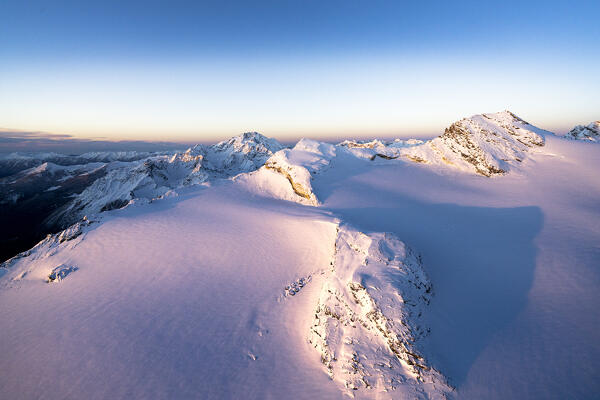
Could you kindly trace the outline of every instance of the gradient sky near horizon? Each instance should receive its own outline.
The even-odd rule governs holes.
[[[453,121],[474,114],[509,109],[537,126],[558,132],[600,118],[600,1],[420,1],[188,1],[4,1],[0,3],[0,128],[68,134],[76,137],[139,140],[202,141],[225,138],[249,130],[284,140],[298,137],[391,136],[434,136]]]

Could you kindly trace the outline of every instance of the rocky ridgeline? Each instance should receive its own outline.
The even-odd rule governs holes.
[[[401,155],[411,161],[419,163],[445,165],[479,174],[487,177],[505,173],[523,161],[531,150],[544,145],[544,131],[535,127],[508,111],[498,113],[477,115],[456,122],[446,129],[442,135],[421,145],[400,151]]]

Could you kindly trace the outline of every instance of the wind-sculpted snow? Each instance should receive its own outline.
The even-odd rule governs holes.
[[[570,131],[565,135],[566,138],[574,140],[580,140],[594,142],[600,142],[600,121],[592,122],[586,126],[582,125],[577,125]]]
[[[432,287],[421,265],[420,257],[391,234],[383,233],[364,234],[346,226],[341,226],[338,231],[333,264],[322,287],[308,339],[318,352],[327,373],[348,394],[358,390],[362,396],[375,396],[384,392],[392,398],[443,398],[451,390],[443,376],[429,365],[419,347],[421,338],[429,332],[420,320],[432,297]]]
[[[315,264],[313,272],[301,274],[282,268],[271,272],[284,276],[300,276],[285,286],[283,296],[294,302],[287,307],[288,312],[302,314],[297,320],[306,320],[304,337],[319,354],[319,359],[310,357],[312,375],[328,374],[332,388],[352,396],[357,395],[361,398],[377,398],[383,394],[391,398],[443,398],[451,390],[444,377],[427,362],[421,347],[421,340],[429,331],[421,322],[432,295],[432,287],[417,255],[394,236],[386,233],[364,234],[344,225],[334,228],[338,221],[328,219],[316,224],[322,224],[321,233],[332,232],[323,237],[321,245],[311,250],[331,256],[331,265]],[[101,223],[93,225],[105,234],[95,235],[88,240],[86,235],[94,222],[86,219],[57,234],[49,236],[32,249],[0,265],[2,271],[1,290],[20,289],[31,290],[42,281],[56,288],[73,288],[72,275],[77,275],[93,288],[93,280],[88,274],[96,272],[102,274],[103,268],[93,267],[96,259],[87,257],[88,249],[103,249],[102,240],[112,240],[113,235],[119,235],[118,228],[114,226],[117,220],[108,218],[113,224]],[[135,285],[139,278],[120,262],[107,263],[114,268],[123,268],[120,279]],[[269,362],[270,356],[251,347],[244,350],[251,361]],[[162,261],[146,266],[145,273],[161,275],[164,268],[179,269],[176,265],[166,267]],[[268,333],[270,329],[277,329],[285,315],[274,313],[266,323],[272,328],[260,330]],[[320,285],[307,294],[314,303],[303,306],[305,288],[316,283]],[[286,351],[301,354],[302,343],[290,341]],[[148,229],[138,227],[131,230],[141,229],[137,236],[128,239],[135,243],[146,240],[139,235]],[[153,232],[147,240],[175,240]],[[189,225],[203,231],[202,219]],[[256,336],[252,326],[245,341]],[[134,218],[132,226],[138,225],[137,218],[145,219],[141,214]],[[128,259],[131,255],[115,256],[117,260]],[[272,301],[272,297],[263,295],[258,297]],[[136,216],[135,210],[129,209],[129,215]],[[181,226],[175,222],[170,229]],[[182,254],[171,255],[181,259]],[[271,304],[268,309],[278,306]]]
[[[444,134],[419,146],[401,150],[399,154],[409,160],[418,163],[446,165],[488,176],[506,173],[512,167],[523,161],[532,149],[544,145],[543,131],[531,125],[510,112],[506,111],[501,113],[476,115],[457,122],[453,124],[445,130]]]
[[[282,149],[267,160],[264,166],[254,173],[238,177],[238,182],[245,184],[250,189],[282,199],[315,206],[321,204],[313,190],[311,182],[314,176],[329,167],[331,161],[336,155],[336,147],[331,144],[306,139],[302,139],[291,149]]]

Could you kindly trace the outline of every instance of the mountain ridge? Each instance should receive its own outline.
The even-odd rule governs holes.
[[[544,136],[551,133],[535,127],[508,110],[497,113],[486,113],[464,118],[450,125],[439,137],[426,141],[412,139],[378,140],[344,140],[336,145],[303,138],[290,148],[286,148],[275,139],[268,138],[257,132],[247,132],[212,145],[199,144],[182,151],[170,151],[157,153],[139,152],[93,152],[75,156],[66,156],[53,153],[43,153],[38,156],[15,153],[0,157],[0,174],[10,174],[0,179],[1,203],[7,208],[7,212],[20,213],[42,199],[48,206],[39,210],[41,214],[32,216],[40,227],[32,238],[23,239],[31,246],[46,234],[63,229],[87,216],[125,206],[132,201],[152,201],[166,195],[176,195],[178,189],[195,185],[205,185],[216,179],[234,179],[259,194],[296,202],[317,207],[321,201],[313,189],[312,180],[336,163],[340,156],[354,161],[416,163],[430,166],[437,170],[453,170],[490,177],[502,175],[518,169],[531,153],[544,146]],[[26,232],[16,234],[16,244]]]

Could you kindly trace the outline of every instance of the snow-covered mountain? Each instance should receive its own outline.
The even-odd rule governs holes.
[[[518,166],[534,149],[543,145],[546,132],[527,123],[510,112],[506,111],[500,113],[476,115],[454,123],[438,138],[425,142],[419,140],[363,141],[346,140],[336,145],[304,139],[290,149],[285,149],[276,140],[267,138],[255,132],[245,133],[212,146],[197,145],[184,152],[155,154],[128,152],[104,153],[89,153],[71,158],[51,153],[43,154],[38,158],[21,155],[6,156],[2,161],[10,170],[31,164],[36,166],[8,177],[0,183],[3,201],[15,203],[20,199],[27,198],[27,190],[22,190],[21,182],[36,181],[36,190],[58,191],[63,199],[72,196],[65,204],[59,204],[51,214],[46,216],[44,224],[49,227],[64,227],[79,220],[84,216],[124,206],[133,200],[148,201],[169,194],[174,194],[176,189],[258,170],[252,174],[241,176],[239,180],[261,193],[270,193],[275,197],[310,205],[319,205],[319,200],[310,183],[314,175],[326,169],[337,156],[372,161],[381,160],[430,164],[490,176],[504,173]]]
[[[274,153],[284,148],[277,140],[266,137],[256,132],[248,132],[212,146],[207,147],[203,153],[203,168],[230,176],[245,172],[250,172],[259,168],[264,165],[267,159]]]
[[[498,113],[477,115],[460,120],[448,127],[442,135],[426,142],[414,139],[406,140],[383,141],[377,139],[366,141],[345,140],[337,145],[305,139],[300,140],[293,148],[279,151],[266,161],[265,165],[254,173],[237,178],[259,193],[268,193],[274,197],[309,205],[319,205],[320,201],[311,184],[314,177],[342,158],[342,163],[356,163],[372,161],[429,164],[439,170],[451,169],[481,175],[488,177],[507,173],[512,169],[518,169],[520,165],[531,153],[544,146],[544,137],[552,134],[528,123],[508,111]]]
[[[566,138],[576,140],[581,140],[593,142],[600,142],[600,121],[594,121],[586,126],[582,125],[577,125],[570,131],[565,135]]]
[[[509,111],[496,113],[476,115],[456,122],[446,129],[442,135],[421,145],[400,151],[400,155],[418,163],[446,164],[452,167],[472,171],[485,176],[490,176],[505,173],[519,164],[527,157],[531,150],[544,145],[544,135],[548,133],[528,123]]]
[[[87,153],[77,156],[68,156],[52,153],[44,153],[36,155],[15,153],[3,156],[0,160],[0,171],[5,177],[0,179],[0,205],[4,206],[0,214],[0,223],[12,226],[19,221],[19,228],[3,232],[0,254],[3,258],[14,255],[12,248],[21,250],[29,247],[47,233],[63,229],[86,216],[125,206],[131,201],[146,202],[163,196],[176,194],[173,190],[222,178],[227,178],[243,172],[250,172],[262,166],[268,157],[283,147],[276,140],[267,138],[255,132],[249,132],[211,146],[197,145],[184,152],[149,153],[145,152],[105,152]]]
[[[150,157],[140,161],[129,163],[116,162],[108,165],[106,175],[97,180],[66,205],[54,213],[49,219],[53,222],[72,223],[87,215],[92,215],[99,212],[122,207],[135,199],[149,201],[163,196],[175,189],[203,183],[217,177],[221,178],[233,176],[243,172],[251,172],[264,164],[267,158],[283,147],[276,140],[267,138],[256,132],[243,134],[211,146],[197,145],[182,153],[176,153],[171,156],[165,155]]]
[[[329,228],[321,240],[335,243],[326,254],[331,262],[312,265],[309,271],[285,285],[280,295],[269,287],[256,289],[269,309],[278,303],[290,301],[287,311],[302,320],[311,321],[305,327],[304,338],[318,356],[328,377],[335,382],[326,392],[370,397],[375,394],[388,393],[395,398],[443,398],[452,391],[444,376],[430,365],[423,352],[422,341],[429,331],[422,319],[433,296],[433,289],[418,255],[393,235],[385,233],[362,233],[347,225],[340,226],[336,219],[321,220]],[[85,254],[90,259],[89,246],[97,245],[94,230],[104,231],[111,217],[92,220],[84,219],[58,234],[50,235],[33,248],[0,265],[0,292],[32,287],[41,282],[45,284],[65,284],[90,271],[80,257]],[[261,334],[273,336],[285,335],[273,320],[265,319],[261,324]],[[314,293],[308,307],[299,307],[297,303],[310,285]],[[250,350],[247,356],[255,362],[265,356]],[[142,210],[138,208],[128,208],[129,213]],[[285,269],[278,273],[289,275]],[[108,291],[105,296],[117,295]]]
[[[80,182],[84,180],[83,177],[87,177],[101,174],[103,168],[106,164],[98,162],[92,162],[84,164],[66,165],[58,165],[51,162],[45,162],[35,167],[29,168],[12,175],[6,178],[0,178],[0,204],[8,205],[13,204],[23,198],[27,198],[33,194],[42,191],[50,192],[72,184],[73,178],[79,177]]]
[[[0,180],[2,210],[18,210],[20,219],[38,204],[64,201],[48,219],[71,226],[43,238],[37,245],[0,264],[0,371],[0,391],[12,398],[283,398],[292,394],[297,398],[415,398],[419,399],[592,398],[598,391],[599,360],[596,305],[599,301],[597,271],[600,184],[597,175],[600,148],[575,144],[538,128],[507,112],[472,116],[452,124],[440,137],[427,141],[346,140],[336,145],[304,138],[290,149],[257,133],[247,133],[212,146],[196,145],[187,151],[58,164],[43,155],[30,166]],[[21,226],[17,217],[9,226]]]

